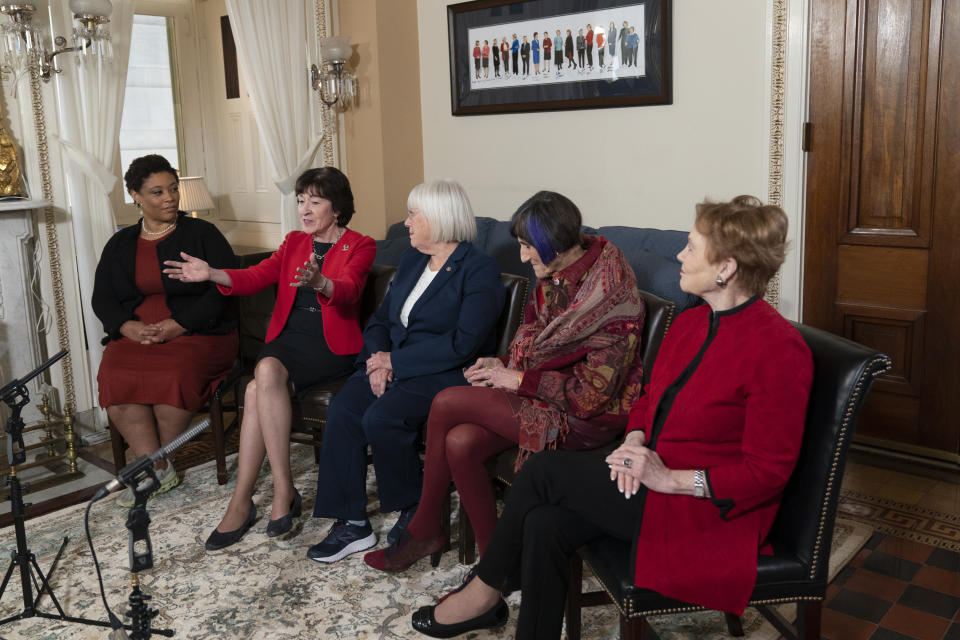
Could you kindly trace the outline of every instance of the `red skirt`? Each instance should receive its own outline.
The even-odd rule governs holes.
[[[118,404],[164,404],[195,412],[204,406],[217,386],[232,369],[238,349],[238,337],[235,331],[225,335],[184,335],[165,343],[144,345],[125,338],[108,342],[98,374],[99,404],[104,408]]]

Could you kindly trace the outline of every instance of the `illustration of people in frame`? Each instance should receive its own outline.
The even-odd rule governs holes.
[[[614,81],[645,76],[646,72],[644,55],[645,29],[644,3],[581,13],[495,24],[467,29],[467,35],[474,67],[471,89],[496,89],[546,83],[561,83],[603,80]]]

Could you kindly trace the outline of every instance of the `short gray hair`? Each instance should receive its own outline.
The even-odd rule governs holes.
[[[431,229],[431,242],[469,242],[475,239],[477,232],[476,220],[468,197],[464,189],[458,182],[450,180],[436,180],[418,185],[412,189],[408,197],[407,206],[408,210],[415,210],[426,217]]]

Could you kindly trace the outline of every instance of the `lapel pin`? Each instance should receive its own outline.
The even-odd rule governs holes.
[[[448,272],[452,271],[452,267],[451,266],[447,266],[446,269],[447,273]]]
[[[349,245],[347,244],[343,245],[342,246],[342,251],[347,252],[349,248]]]

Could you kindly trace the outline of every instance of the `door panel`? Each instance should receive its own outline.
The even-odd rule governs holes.
[[[924,131],[928,114],[925,100],[927,79],[926,64],[931,27],[928,4],[922,0],[849,1],[859,22],[858,29],[847,29],[845,67],[849,69],[845,100],[851,126],[844,136],[850,139],[848,216],[842,231],[842,242],[881,245],[928,246],[930,202],[924,194],[929,192],[932,174],[923,172],[923,162],[931,157],[930,150],[924,148]]]
[[[895,368],[877,383],[859,426],[859,436],[885,440],[895,449],[903,444],[926,449],[933,456],[960,462],[960,340],[956,326],[960,317],[960,263],[951,250],[960,243],[960,120],[960,19],[943,11],[948,0],[813,0],[811,63],[811,138],[807,182],[807,221],[804,269],[804,322],[838,333],[892,356]]]

